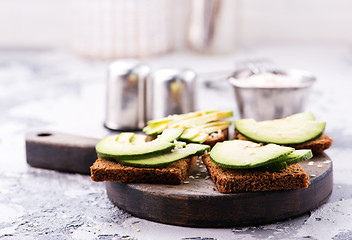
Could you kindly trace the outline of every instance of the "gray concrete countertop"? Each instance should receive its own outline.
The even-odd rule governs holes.
[[[236,228],[190,228],[157,223],[134,217],[115,206],[108,200],[105,189],[105,184],[91,181],[90,176],[64,173],[30,167],[26,163],[24,134],[29,131],[58,131],[83,136],[100,138],[110,133],[103,126],[105,110],[105,79],[108,62],[84,60],[60,50],[0,50],[0,184],[0,239],[130,239],[149,240],[168,239],[198,240],[253,239],[352,239],[352,129],[351,122],[352,110],[350,106],[352,85],[352,49],[348,46],[320,46],[312,45],[266,46],[239,49],[234,55],[218,56],[197,55],[190,53],[178,53],[151,59],[147,62],[155,69],[162,67],[186,67],[193,68],[199,73],[231,69],[235,61],[247,59],[268,58],[283,67],[309,70],[317,76],[306,110],[313,112],[319,120],[327,122],[326,132],[334,141],[332,148],[326,151],[333,161],[334,167],[334,186],[332,195],[327,203],[315,210],[296,218],[268,225]],[[237,111],[232,90],[224,83],[220,83],[212,88],[206,88],[200,83],[197,95],[199,109],[215,108],[230,109]]]

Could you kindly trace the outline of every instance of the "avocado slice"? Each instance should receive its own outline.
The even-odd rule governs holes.
[[[204,131],[201,131],[198,135],[194,137],[189,139],[190,142],[198,143],[202,143],[206,141],[209,137],[209,134]]]
[[[293,115],[287,118],[272,120],[257,122],[252,119],[243,119],[235,121],[235,127],[237,131],[247,138],[256,142],[269,143],[281,144],[286,145],[290,145],[304,143],[316,138],[322,134],[325,128],[326,124],[325,122],[319,122],[314,120],[314,116],[310,113],[303,113],[299,114]]]
[[[203,154],[205,151],[209,150],[209,146],[208,145],[196,144],[189,144],[182,148],[176,148],[171,151],[172,152],[162,153],[161,154],[154,156],[149,156],[142,159],[134,160],[136,159],[118,159],[117,161],[125,165],[127,165],[137,167],[153,167],[166,165],[191,156]]]
[[[138,144],[145,143],[147,139],[147,136],[145,135],[139,134],[135,134],[133,138],[131,139],[130,143],[133,144]]]
[[[287,164],[292,164],[297,163],[303,161],[305,161],[312,158],[313,156],[313,154],[311,150],[309,149],[298,149],[300,150],[296,150],[289,155],[284,158],[283,161],[287,162]]]
[[[230,117],[234,116],[232,111],[229,111],[206,110],[208,111],[191,112],[191,113],[176,115],[172,115],[165,118],[154,120],[149,121],[146,127],[143,128],[143,131],[148,135],[156,135],[160,133],[167,128],[182,128],[186,129],[192,127],[197,127],[204,124],[221,119]],[[216,123],[211,123],[212,125],[216,126]],[[188,139],[188,137],[182,139]],[[195,135],[191,136],[194,137]]]
[[[227,128],[231,125],[231,121],[214,121],[216,122],[211,122],[206,124],[195,127],[187,128],[183,133],[179,139],[191,141],[195,138],[200,140],[205,137],[205,139],[200,142],[204,142],[209,136],[208,134],[219,131],[219,130],[223,130]],[[203,135],[203,137],[196,137],[199,135]]]
[[[273,162],[275,163],[268,164],[258,168],[259,169],[265,171],[269,171],[271,172],[283,170],[287,169],[288,164],[285,162]]]
[[[118,135],[115,135],[107,137],[98,142],[96,146],[96,150],[98,157],[105,158],[132,159],[130,158],[136,159],[144,157],[150,155],[154,155],[163,152],[169,151],[175,147],[175,143],[172,142],[178,139],[182,133],[183,129],[171,128],[166,130],[159,136],[154,140],[150,142],[146,142],[139,144],[129,144],[119,143],[118,140],[119,139]]]
[[[189,128],[185,129],[181,136],[180,137],[181,140],[186,140],[186,141],[191,139],[195,137],[201,133],[201,129],[197,127],[193,127],[195,128]]]
[[[262,166],[267,164],[276,162],[280,162],[283,157],[288,155],[296,149],[289,147],[285,147],[274,144],[263,145],[256,143],[248,141],[238,140],[228,141],[220,142],[216,143],[210,152],[210,157],[213,162],[217,164],[225,167],[234,168],[253,168]]]
[[[204,110],[206,111],[201,111],[193,112],[182,114],[176,114],[167,116],[167,117],[154,120],[151,120],[147,122],[147,125],[152,125],[156,124],[165,123],[173,121],[179,121],[183,120],[200,116],[211,113],[218,112],[218,110]]]
[[[119,134],[116,139],[117,139],[117,142],[121,144],[131,144],[131,140],[134,138],[135,134],[132,132],[124,132],[120,134]]]
[[[178,126],[176,123],[201,116],[212,113],[219,112],[218,110],[205,110],[207,111],[202,111],[194,112],[183,114],[176,114],[168,116],[169,117],[153,120],[148,121],[147,126],[143,128],[143,132],[144,132],[148,135],[155,135],[159,134],[164,130],[170,126],[172,127],[176,127]]]
[[[231,117],[233,116],[233,112],[231,111],[222,111],[220,112],[216,112],[208,114],[203,115],[195,118],[185,119],[187,120],[179,121],[174,123],[170,123],[169,127],[180,127],[187,128],[197,126],[204,124],[208,122],[222,119]]]
[[[168,128],[163,131],[162,134],[157,136],[156,140],[159,139],[171,142],[173,142],[178,139],[182,134],[184,130],[185,129],[179,128]]]
[[[150,135],[156,135],[160,133],[167,128],[168,128],[168,124],[166,123],[161,123],[159,124],[149,125],[143,128],[143,132],[145,132],[145,134]]]
[[[313,157],[312,151],[309,149],[298,149],[300,150],[296,150],[290,154],[284,157],[278,162],[273,163],[263,166],[263,170],[274,171],[283,170],[287,168],[287,164],[288,165],[296,163],[310,159]]]

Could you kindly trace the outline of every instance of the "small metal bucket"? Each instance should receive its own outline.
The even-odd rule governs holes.
[[[229,79],[230,84],[233,86],[239,112],[241,118],[252,118],[258,121],[275,119],[287,117],[287,116],[304,111],[305,106],[310,92],[310,88],[316,79],[311,73],[299,70],[293,70],[283,71],[278,74],[287,77],[288,82],[290,77],[296,79],[300,84],[291,86],[287,81],[283,86],[250,86],[249,82],[246,82],[250,76],[247,69],[235,72]],[[242,71],[247,71],[246,74]]]

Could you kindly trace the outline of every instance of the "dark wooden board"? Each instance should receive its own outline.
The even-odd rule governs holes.
[[[309,161],[300,163],[309,176],[316,175],[310,179],[311,185],[306,189],[283,191],[259,192],[247,193],[222,194],[217,191],[212,181],[208,176],[204,166],[196,166],[191,174],[195,179],[186,178],[189,183],[177,185],[139,184],[128,184],[113,182],[107,182],[106,186],[109,199],[117,206],[134,215],[143,218],[163,223],[186,226],[199,227],[223,227],[255,225],[273,222],[300,215],[317,207],[326,202],[332,192],[333,180],[332,164],[328,156],[324,153],[314,157],[311,161],[314,161],[314,165],[309,165]],[[96,159],[95,145],[100,140],[91,138],[50,131],[44,132],[32,132],[26,134],[26,152],[28,164],[35,167],[67,172],[89,174],[91,166]]]
[[[113,182],[107,182],[106,185],[108,197],[113,203],[122,209],[138,217],[158,222],[177,225],[196,227],[220,227],[249,226],[274,222],[297,216],[307,212],[317,207],[326,202],[331,194],[333,186],[333,169],[331,159],[323,153],[316,156],[311,160],[300,163],[310,177],[311,184],[308,188],[302,189],[279,191],[257,192],[225,194],[219,193],[216,189],[211,179],[207,177],[204,166],[200,167],[197,165],[190,175],[194,177],[200,177],[197,179],[185,179],[190,183],[178,185],[136,184],[129,184]],[[312,161],[315,165],[308,165]]]
[[[86,174],[90,174],[90,166],[94,163],[97,158],[97,155],[95,151],[95,145],[98,143],[99,139],[85,137],[52,131],[41,131],[39,132],[30,132],[26,134],[26,155],[27,163],[32,166],[35,167],[60,171],[66,172]]]

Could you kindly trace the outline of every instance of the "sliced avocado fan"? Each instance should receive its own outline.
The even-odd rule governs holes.
[[[145,142],[137,141],[141,144],[130,144],[130,140],[133,138],[133,134],[128,134],[113,135],[105,138],[100,141],[96,146],[96,151],[99,157],[104,158],[108,157],[113,158],[125,159],[138,158],[142,158],[146,156],[169,151],[175,147],[174,141],[178,139],[182,133],[184,129],[176,128],[172,128],[170,129],[166,129],[159,137],[154,140],[150,142]],[[123,139],[121,141],[121,135]]]
[[[119,162],[123,164],[132,166],[137,167],[153,167],[166,165],[177,161],[186,158],[196,155],[201,155],[204,151],[209,150],[210,147],[208,145],[198,144],[194,144],[190,143],[192,144],[188,144],[183,148],[176,148],[168,152],[161,153],[161,154],[143,158],[144,159],[137,159],[139,160],[132,159],[130,160],[126,159],[120,160],[122,159],[116,160]]]
[[[207,145],[197,144],[188,144],[176,140],[182,133],[184,129],[171,128],[173,129],[167,129],[154,140],[150,142],[145,142],[147,136],[130,132],[124,132],[118,135],[111,136],[103,139],[96,146],[97,154],[99,158],[119,162],[125,165],[140,167],[152,167],[163,166],[177,161],[186,158],[196,155],[200,155],[211,148]]]
[[[284,157],[292,153],[296,149],[289,147],[283,147],[275,144],[271,144],[263,145],[249,141],[239,140],[234,140],[230,141],[227,141],[216,143],[210,152],[210,157],[213,162],[219,165],[230,168],[254,168],[258,167],[272,163],[278,162]]]
[[[241,169],[242,168],[258,168],[258,169],[274,171],[286,169],[288,165],[312,158],[312,151],[308,149],[295,150],[294,148],[281,146],[280,145],[272,144],[263,145],[249,141],[239,140],[233,140],[231,141],[226,141],[221,143],[217,143],[210,152],[210,157],[213,162],[218,165],[229,168]]]
[[[235,121],[235,129],[241,134],[251,140],[256,142],[267,143],[271,143],[287,145],[292,145],[307,142],[316,138],[320,136],[323,132],[327,123],[323,122],[315,121],[312,113],[306,112],[308,113],[301,113],[293,115],[287,118],[263,121],[258,122],[252,119],[243,119]]]
[[[155,135],[160,134],[164,130],[168,128],[180,128],[187,129],[193,127],[197,127],[201,125],[222,119],[228,118],[233,116],[233,111],[227,111],[209,110],[207,111],[191,112],[191,113],[176,115],[171,115],[165,118],[148,121],[147,126],[143,128],[143,132],[144,132],[148,135]]]

